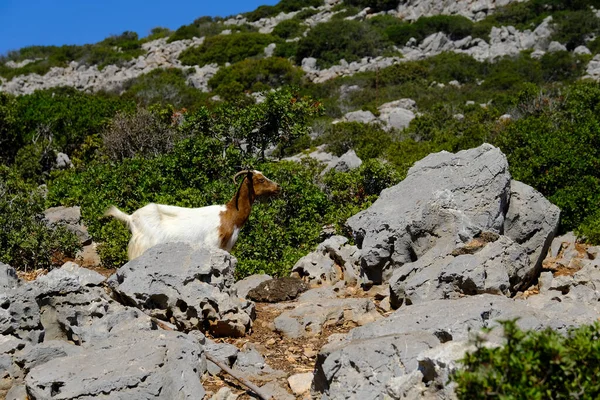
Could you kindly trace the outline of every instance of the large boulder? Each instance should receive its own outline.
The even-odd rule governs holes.
[[[61,357],[56,357],[31,369],[25,379],[28,393],[35,399],[113,398],[118,399],[141,399],[164,398],[195,399],[202,398],[205,392],[200,382],[201,374],[207,369],[202,348],[194,337],[181,333],[154,330],[153,331],[138,332],[134,335],[124,335],[93,342],[73,354],[66,353]]]
[[[451,254],[435,257],[424,256],[415,262],[405,264],[396,271],[390,280],[390,300],[392,307],[396,308],[404,304],[416,304],[431,300],[459,298],[465,296],[486,293],[510,296],[515,294],[519,290],[524,288],[524,284],[531,280],[532,272],[527,254],[524,248],[506,236],[500,236],[488,233],[483,239],[476,238],[465,246],[455,249]]]
[[[235,296],[230,296],[233,291],[234,272],[237,260],[227,252],[219,249],[204,248],[194,249],[184,242],[158,245],[148,250],[141,256],[127,263],[108,279],[109,284],[124,304],[128,304],[143,310],[151,316],[168,321],[184,331],[195,329],[206,330],[217,336],[242,336],[250,329],[254,315],[254,304]]]
[[[382,400],[386,398],[399,398],[408,393],[420,394],[412,398],[455,398],[451,390],[435,392],[437,386],[446,386],[449,373],[456,368],[456,360],[462,358],[464,351],[469,349],[468,341],[483,328],[495,328],[486,336],[491,346],[503,343],[499,321],[518,318],[517,323],[521,329],[542,329],[549,327],[565,333],[572,327],[596,321],[598,308],[595,304],[583,305],[579,302],[559,299],[538,302],[530,300],[516,300],[489,294],[483,294],[451,300],[434,300],[400,308],[388,317],[351,330],[343,341],[324,346],[316,359],[313,395],[331,399],[361,398]]]
[[[500,150],[488,144],[484,144],[479,147],[454,154],[446,152],[431,154],[416,163],[409,171],[406,178],[396,186],[383,190],[377,201],[369,208],[350,218],[347,223],[353,232],[358,246],[361,250],[361,272],[369,279],[376,283],[389,280],[394,270],[406,263],[413,262],[431,250],[435,255],[445,255],[461,244],[468,242],[483,231],[502,232],[510,193],[510,177],[507,160]]]
[[[86,245],[91,243],[91,237],[86,226],[82,222],[80,207],[77,206],[73,207],[68,207],[61,206],[50,208],[44,211],[44,220],[48,226],[53,227],[63,226],[68,230],[75,234],[82,244]]]
[[[560,213],[560,209],[551,203],[540,193],[531,187],[514,179],[511,183],[510,203],[505,217],[504,234],[523,247],[529,256],[532,274],[539,275],[543,261],[558,229]]]
[[[296,274],[308,283],[312,285],[320,285],[325,284],[332,285],[339,281],[343,281],[350,285],[358,283],[360,274],[359,256],[360,252],[356,246],[348,244],[348,239],[342,236],[336,235],[327,239],[318,245],[316,250],[298,260],[292,269],[292,273]]]

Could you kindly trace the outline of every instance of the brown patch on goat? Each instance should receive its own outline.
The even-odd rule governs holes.
[[[252,205],[256,197],[277,194],[280,190],[280,186],[276,183],[269,180],[261,173],[254,171],[250,171],[243,179],[239,189],[230,201],[225,206],[227,210],[220,212],[220,224],[219,231],[220,247],[225,250],[236,228],[241,229],[249,217]]]

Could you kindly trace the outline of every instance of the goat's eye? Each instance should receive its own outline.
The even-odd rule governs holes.
[[[265,179],[259,179],[260,184],[261,183],[264,183],[265,181]]]

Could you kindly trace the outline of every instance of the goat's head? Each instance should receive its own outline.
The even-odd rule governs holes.
[[[272,181],[263,175],[262,172],[255,170],[248,170],[250,169],[238,172],[233,178],[235,184],[237,184],[237,178],[240,176],[244,176],[242,180],[247,179],[251,182],[254,192],[255,196],[264,196],[275,195],[280,192],[281,188],[278,184]]]

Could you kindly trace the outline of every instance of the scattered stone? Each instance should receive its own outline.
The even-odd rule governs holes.
[[[75,234],[83,245],[91,244],[91,238],[86,227],[82,224],[80,207],[65,207],[62,206],[50,208],[44,211],[44,221],[51,227],[63,226],[67,229]]]
[[[394,270],[407,263],[413,262],[428,253],[432,259],[439,255],[447,254],[459,244],[467,242],[483,231],[501,232],[504,221],[504,215],[510,195],[510,177],[506,158],[497,148],[485,143],[477,148],[456,153],[443,152],[431,154],[415,164],[409,171],[406,178],[397,185],[382,191],[379,197],[371,207],[353,216],[346,222],[354,234],[357,245],[361,250],[361,272],[375,284],[389,280]]]
[[[307,283],[312,286],[325,284],[330,285],[334,285],[338,282],[343,280],[347,285],[354,285],[358,283],[360,278],[359,251],[356,246],[348,245],[348,239],[342,236],[335,235],[327,239],[317,246],[316,250],[303,257],[296,263],[292,269],[292,273],[295,273]]]
[[[310,372],[306,373],[302,373],[293,375],[288,378],[288,381],[290,388],[294,394],[299,395],[306,393],[310,390],[313,379],[313,373]]]
[[[262,282],[255,288],[249,291],[247,297],[253,301],[262,302],[267,302],[272,303],[286,301],[295,299],[299,294],[307,290],[308,287],[301,279],[289,277],[281,277]]]
[[[252,275],[241,280],[236,282],[233,287],[236,291],[237,295],[242,298],[246,298],[249,291],[257,287],[261,283],[272,279],[272,277],[266,274],[261,274],[259,275]]]
[[[187,331],[194,329],[207,330],[217,336],[242,336],[250,329],[254,315],[254,305],[237,297],[231,297],[228,293],[233,290],[233,275],[237,260],[227,252],[219,249],[205,248],[194,249],[189,245],[184,243],[160,244],[148,250],[141,256],[127,263],[107,280],[109,284],[124,303],[134,305],[152,316],[175,324],[179,329]]]

